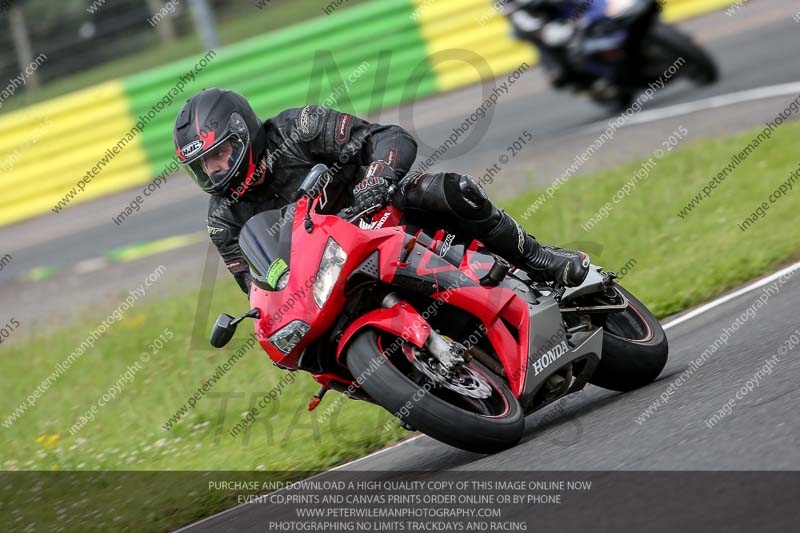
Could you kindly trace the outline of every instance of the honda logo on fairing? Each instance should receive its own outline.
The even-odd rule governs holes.
[[[382,228],[385,222],[387,221],[391,214],[391,212],[386,212],[381,219],[376,222],[369,223],[364,221],[359,221],[359,225],[361,229],[377,229]]]
[[[535,376],[540,374],[540,373],[565,354],[570,351],[566,342],[562,340],[562,342],[539,358],[533,365]]]

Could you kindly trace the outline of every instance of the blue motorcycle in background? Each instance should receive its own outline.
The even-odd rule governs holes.
[[[499,0],[500,9],[511,21],[516,37],[533,43],[539,49],[543,65],[554,87],[567,88],[586,94],[597,103],[616,110],[628,107],[640,91],[655,84],[658,88],[682,77],[703,86],[718,81],[718,68],[710,55],[680,30],[660,20],[661,0]]]

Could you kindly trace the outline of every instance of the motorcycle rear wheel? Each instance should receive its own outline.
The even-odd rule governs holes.
[[[607,389],[622,392],[633,390],[654,382],[666,365],[669,351],[667,337],[658,319],[637,299],[628,291],[617,284],[616,288],[629,302],[628,307],[622,311],[610,313],[604,317],[602,325],[604,327],[602,357],[599,365],[589,381],[591,384]]]
[[[373,329],[366,329],[356,335],[348,347],[347,364],[353,376],[362,378],[361,387],[380,405],[409,425],[439,441],[472,452],[486,454],[495,453],[516,445],[524,435],[524,416],[519,402],[502,379],[475,360],[468,362],[468,368],[482,377],[491,387],[492,393],[485,401],[460,396],[451,391],[433,388],[426,392],[425,386],[419,384],[425,379],[404,366],[408,362],[402,354],[384,354],[384,349],[398,338],[384,332]]]
[[[719,77],[718,67],[713,59],[702,47],[697,44],[687,35],[678,29],[668,24],[656,24],[651,32],[646,38],[646,44],[670,51],[671,63],[682,57],[686,62],[685,73],[688,78],[701,85],[710,85],[718,81]],[[668,68],[667,64],[658,68]],[[659,72],[659,77],[663,76],[663,72]]]

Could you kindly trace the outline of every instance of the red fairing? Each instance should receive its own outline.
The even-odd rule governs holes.
[[[288,286],[280,291],[264,291],[253,284],[250,294],[251,307],[259,309],[262,318],[254,321],[258,341],[271,359],[287,367],[296,368],[299,357],[305,347],[318,336],[331,328],[345,304],[343,288],[348,275],[360,265],[375,249],[380,249],[382,279],[391,282],[403,244],[405,234],[401,228],[395,227],[365,231],[336,216],[318,214],[312,207],[311,216],[315,227],[311,235],[304,230],[304,218],[307,211],[307,197],[298,202],[292,224],[293,237],[290,262],[291,269]],[[319,308],[313,297],[313,287],[327,242],[331,236],[348,255],[341,273],[323,309]],[[267,339],[294,320],[301,320],[312,327],[289,355],[284,354]]]
[[[527,303],[510,289],[498,287],[489,288],[479,286],[446,290],[434,295],[435,298],[444,300],[451,305],[464,309],[480,319],[486,328],[488,337],[499,357],[508,377],[511,390],[518,398],[522,394],[525,383],[528,357],[529,335],[528,325],[530,318]],[[518,342],[501,318],[516,327],[520,340]]]
[[[345,305],[344,287],[347,277],[378,249],[380,257],[380,275],[383,282],[391,284],[403,252],[406,236],[404,227],[383,225],[400,223],[395,208],[389,208],[376,214],[369,225],[371,229],[361,229],[335,216],[318,214],[312,207],[311,214],[315,229],[309,234],[305,229],[304,218],[307,212],[308,198],[303,198],[298,203],[292,221],[292,241],[289,282],[282,291],[264,291],[253,284],[250,295],[251,306],[261,311],[261,318],[254,321],[258,341],[271,359],[286,367],[297,368],[300,355],[308,344],[331,328]],[[499,356],[508,376],[511,389],[518,398],[521,394],[525,384],[529,339],[529,314],[527,304],[510,289],[495,287],[473,286],[439,291],[434,297],[467,311],[480,319],[486,328],[488,337]],[[430,336],[430,324],[406,302],[400,302],[391,308],[374,310],[356,319],[344,332],[337,348],[337,360],[341,357],[348,342],[357,331],[365,327],[376,327],[422,347]],[[324,251],[330,237],[347,253],[347,257],[329,298],[321,310],[314,299],[313,288]],[[312,326],[288,355],[283,353],[267,339],[296,319]],[[477,275],[472,271],[476,264],[469,264],[478,243],[473,243],[460,268],[469,277],[477,281]],[[419,265],[418,274],[427,274],[439,269],[426,266],[428,257],[434,254],[428,249]],[[325,386],[332,380],[343,382],[340,377],[328,373],[313,377]],[[514,334],[504,321],[516,328]]]
[[[407,302],[401,302],[389,308],[376,309],[362,316],[353,322],[344,332],[337,350],[337,361],[339,360],[346,345],[356,332],[366,326],[378,328],[404,339],[419,347],[423,347],[430,334],[430,327],[426,320]]]

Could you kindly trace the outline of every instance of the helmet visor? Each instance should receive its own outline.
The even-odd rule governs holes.
[[[199,157],[183,164],[189,174],[202,189],[207,192],[225,188],[239,168],[247,149],[247,141],[234,133],[214,145]]]

